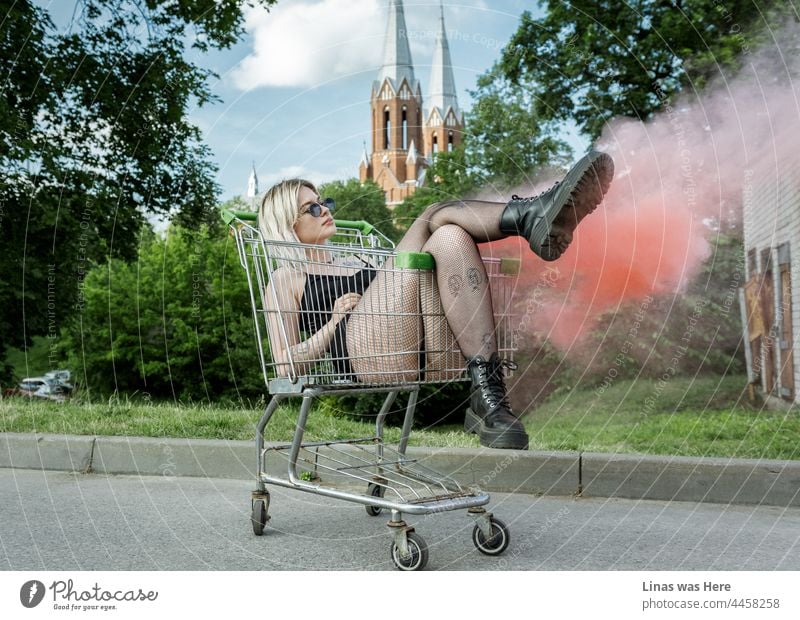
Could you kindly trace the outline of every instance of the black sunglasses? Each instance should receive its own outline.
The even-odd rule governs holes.
[[[306,210],[301,213],[300,216],[309,213],[314,217],[320,217],[322,214],[322,207],[325,206],[330,212],[334,211],[335,207],[335,201],[331,198],[326,198],[321,201],[322,204],[315,202],[310,204]]]

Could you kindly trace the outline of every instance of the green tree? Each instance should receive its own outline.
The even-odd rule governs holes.
[[[186,60],[190,52],[227,48],[243,34],[242,0],[77,0],[71,25],[65,32],[57,32],[47,11],[27,0],[4,4],[0,33],[0,172],[0,273],[0,304],[4,308],[0,326],[0,361],[4,360],[6,347],[25,347],[35,335],[53,335],[68,320],[79,297],[82,279],[91,266],[110,256],[135,257],[137,239],[148,214],[159,215],[195,227],[216,217],[209,208],[216,203],[215,169],[197,128],[187,120],[190,108],[213,100],[207,84],[213,73]],[[249,3],[268,7],[276,0],[253,0]],[[0,366],[0,378],[9,370]]]
[[[319,191],[322,198],[329,197],[335,200],[336,204],[335,217],[348,220],[364,220],[373,225],[390,239],[398,240],[398,232],[393,225],[391,212],[387,207],[385,201],[385,195],[381,187],[372,181],[360,182],[355,178],[344,181],[335,181],[320,186]]]
[[[256,348],[248,288],[233,244],[220,225],[206,226],[194,231],[173,224],[163,238],[147,230],[142,234],[137,259],[129,262],[116,258],[91,270],[85,278],[83,304],[63,336],[61,347],[68,353],[70,366],[83,371],[77,378],[92,394],[144,391],[155,398],[188,399],[213,399],[220,396],[257,396],[264,390]]]
[[[471,171],[464,146],[460,145],[452,151],[443,151],[436,154],[432,159],[426,171],[424,184],[395,208],[393,214],[396,226],[401,230],[405,231],[424,210],[433,203],[467,197],[479,187],[481,178]]]
[[[472,110],[468,113],[465,140],[466,156],[473,173],[507,186],[530,180],[530,175],[543,168],[562,165],[568,162],[572,155],[571,150],[565,142],[555,137],[556,127],[552,121],[546,120],[537,111],[534,98],[529,90],[504,78],[496,66],[478,79],[477,89],[471,92],[474,102]]]
[[[518,29],[504,50],[498,67],[502,75],[534,96],[535,117],[543,121],[575,120],[588,137],[597,138],[606,120],[619,115],[648,119],[660,106],[662,101],[681,90],[701,89],[710,79],[739,68],[743,52],[755,49],[761,42],[770,40],[776,27],[798,19],[790,3],[771,0],[756,2],[749,0],[637,0],[629,2],[602,0],[565,2],[546,0],[539,3],[546,8],[545,16],[535,19],[525,11]]]

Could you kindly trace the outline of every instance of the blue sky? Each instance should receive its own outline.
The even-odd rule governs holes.
[[[382,45],[386,24],[387,0],[281,0],[269,11],[247,10],[246,37],[231,50],[192,55],[192,61],[217,73],[220,79],[211,82],[211,89],[223,102],[192,110],[190,119],[199,126],[219,168],[218,180],[224,199],[245,193],[251,165],[255,162],[261,192],[277,180],[290,176],[304,176],[317,183],[356,176],[364,140],[369,143],[369,102],[371,85],[382,63]],[[444,12],[461,109],[469,109],[471,101],[467,91],[474,88],[477,77],[491,67],[499,57],[500,51],[518,26],[521,13],[528,9],[536,16],[540,11],[534,1],[444,0]],[[420,82],[425,100],[439,14],[439,0],[405,0],[404,7],[416,77]],[[50,11],[58,27],[66,25],[75,5],[74,1],[54,0],[38,2]]]

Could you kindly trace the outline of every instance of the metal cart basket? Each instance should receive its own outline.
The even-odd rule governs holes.
[[[507,526],[484,508],[491,496],[474,486],[465,486],[405,454],[421,384],[466,379],[465,362],[444,316],[436,284],[433,259],[429,254],[396,252],[392,242],[366,221],[335,220],[337,234],[323,246],[263,239],[254,213],[226,210],[221,214],[233,234],[242,267],[247,275],[261,367],[271,398],[256,428],[257,479],[251,498],[251,518],[254,534],[261,535],[269,521],[270,495],[266,485],[275,485],[363,504],[368,515],[377,516],[385,509],[391,512],[391,560],[400,570],[421,570],[428,561],[428,548],[421,536],[403,520],[403,513],[418,515],[464,509],[476,520],[471,539],[480,552],[499,556],[511,540]],[[316,332],[309,309],[287,312],[270,281],[290,282],[292,278],[330,277],[341,283],[353,278],[383,278],[383,294],[368,301],[365,293],[359,308],[338,323],[347,329],[319,357],[292,355],[292,345]],[[372,437],[305,441],[305,427],[313,403],[327,394],[386,393]],[[510,326],[510,293],[519,260],[484,258],[493,304],[499,353],[512,360],[513,342]],[[292,398],[302,399],[293,440],[285,445],[265,445],[264,430],[280,403]],[[383,442],[385,420],[401,390],[409,393],[399,444],[395,447]],[[281,338],[288,355],[278,363],[269,352],[269,338]],[[341,345],[355,333],[370,346],[352,351]],[[418,303],[411,309],[395,302],[407,298],[410,289]],[[286,476],[270,475],[278,461]],[[292,326],[298,325],[301,332],[290,339]]]

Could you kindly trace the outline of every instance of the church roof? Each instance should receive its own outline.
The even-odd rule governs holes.
[[[253,160],[251,172],[248,179],[248,186],[247,197],[252,198],[258,195],[258,180],[255,167],[255,163]]]
[[[370,164],[370,160],[366,149],[366,143],[364,143],[362,155],[360,162],[360,165],[362,165],[367,168],[368,168]]]
[[[403,8],[402,0],[390,0],[387,26],[384,44],[383,64],[379,72],[376,85],[378,89],[387,77],[391,80],[393,87],[396,91],[404,77],[413,91],[415,87],[415,79]]]
[[[455,83],[450,52],[445,29],[443,5],[440,5],[440,12],[439,29],[436,39],[427,100],[429,109],[438,108],[443,119],[447,113],[448,108],[452,108],[457,117],[461,117],[458,106]]]

